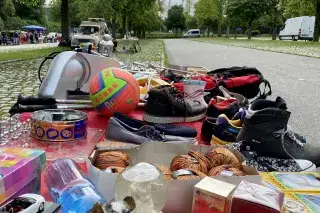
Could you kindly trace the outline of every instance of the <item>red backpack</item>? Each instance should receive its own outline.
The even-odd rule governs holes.
[[[263,77],[262,73],[255,68],[247,67],[232,67],[228,68],[223,68],[208,72],[207,75],[211,76],[215,81],[216,86],[212,89],[205,91],[211,93],[205,97],[205,101],[210,101],[211,98],[221,94],[221,91],[219,90],[219,86],[223,86],[231,92],[240,94],[244,96],[248,99],[252,99],[255,98],[259,99],[264,99],[268,96],[272,94],[271,87],[270,83]],[[263,90],[262,92],[259,85],[263,85]]]

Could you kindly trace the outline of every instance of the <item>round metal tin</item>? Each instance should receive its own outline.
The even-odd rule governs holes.
[[[62,142],[78,140],[86,137],[87,133],[87,120],[88,118],[86,113],[77,110],[65,109],[53,109],[51,110],[43,110],[37,111],[32,114],[31,121],[31,130],[30,134],[33,138],[44,141],[49,142]]]

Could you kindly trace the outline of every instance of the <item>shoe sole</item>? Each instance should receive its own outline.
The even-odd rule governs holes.
[[[188,122],[192,122],[200,120],[205,117],[206,113],[204,111],[204,113],[199,115],[187,117],[161,117],[155,116],[145,113],[143,115],[143,120],[152,123],[173,123]]]
[[[234,142],[230,142],[224,141],[220,139],[213,135],[211,140],[210,143],[212,145],[226,145],[236,143]]]
[[[311,165],[307,168],[303,168],[305,169],[300,172],[316,172],[317,170],[316,166],[314,165],[316,164],[313,164]]]

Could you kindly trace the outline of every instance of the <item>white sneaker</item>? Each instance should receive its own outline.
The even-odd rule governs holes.
[[[304,172],[315,172],[316,170],[316,168],[315,163],[314,165],[311,161],[305,160],[295,159],[295,160],[300,167],[301,167],[303,173]]]

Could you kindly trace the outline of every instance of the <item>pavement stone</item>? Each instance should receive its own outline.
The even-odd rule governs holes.
[[[40,84],[38,80],[37,71],[40,64],[42,60],[36,59],[38,60],[24,61],[18,61],[11,63],[0,64],[1,76],[1,82],[5,82],[5,84],[1,85],[0,92],[0,117],[8,115],[8,111],[12,105],[16,102],[17,96],[18,94],[31,95],[36,95]],[[48,69],[50,63],[45,63],[43,72]]]

